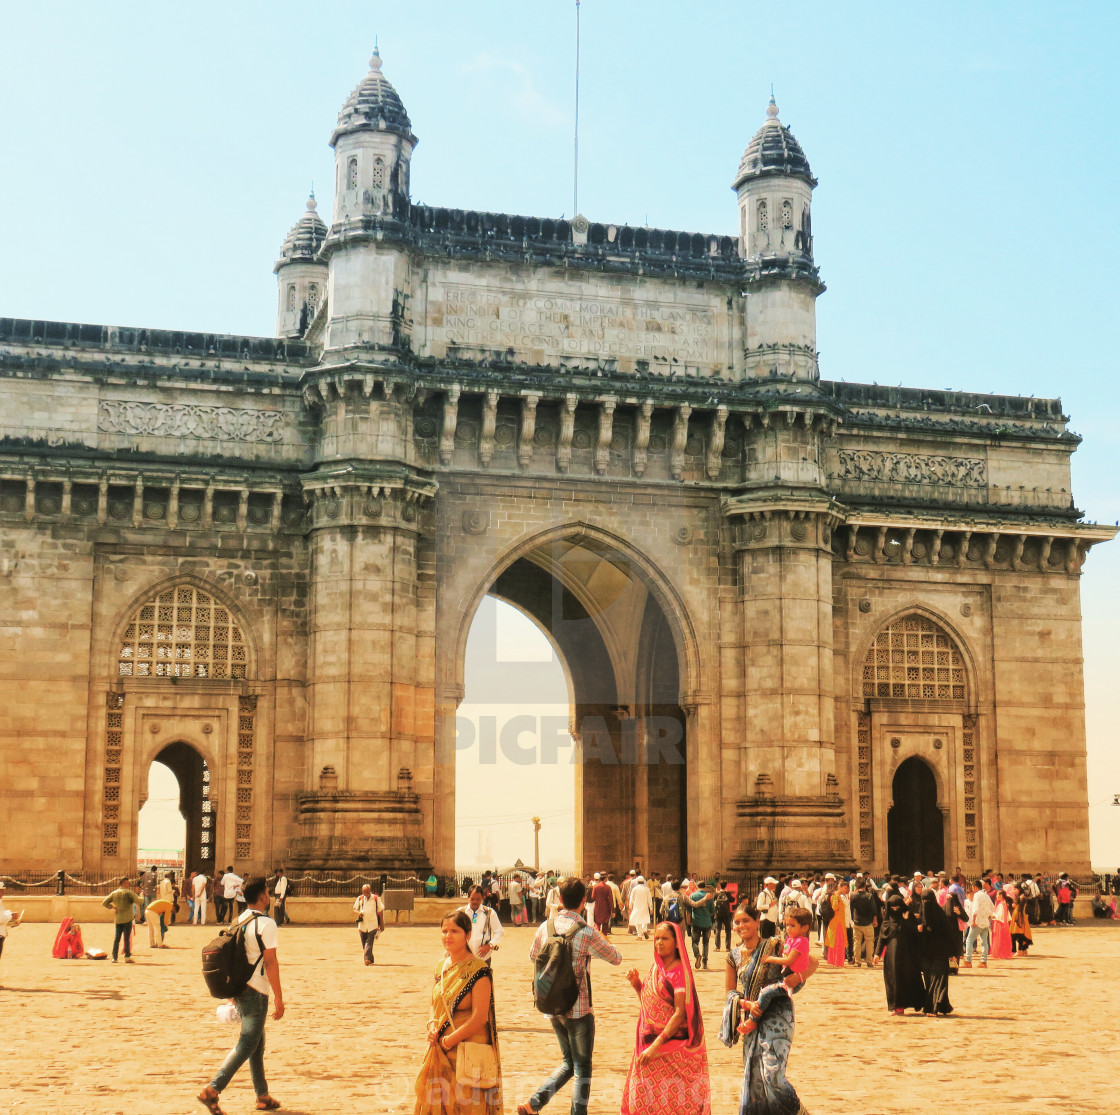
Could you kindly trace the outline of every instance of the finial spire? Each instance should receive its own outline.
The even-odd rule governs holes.
[[[779,110],[775,99],[773,82],[771,85],[771,93],[766,112],[768,119],[774,119],[778,118]]]
[[[371,70],[380,71],[382,63],[379,51],[378,39],[375,35],[375,44],[371,58],[369,63]]]
[[[312,180],[309,196],[306,202],[306,208],[310,211],[314,212],[317,207],[317,202],[315,197],[314,184]]]

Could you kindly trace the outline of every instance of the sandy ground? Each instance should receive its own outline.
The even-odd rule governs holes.
[[[1120,1053],[1120,922],[1075,927],[1036,931],[1036,954],[960,974],[949,984],[955,1015],[945,1020],[888,1016],[879,972],[824,969],[797,998],[797,1030],[789,1074],[809,1111],[869,1114],[975,1109],[979,1095],[986,1113],[1114,1112],[1115,1073]],[[29,924],[12,930],[0,963],[0,1112],[146,1115],[203,1111],[193,1098],[234,1042],[236,1030],[218,1022],[200,974],[199,950],[214,930],[179,926],[169,936],[170,949],[152,952],[139,932],[136,965],[51,959],[54,926]],[[270,1088],[290,1113],[412,1112],[411,1086],[421,1055],[431,976],[440,953],[436,928],[390,927],[378,943],[375,966],[364,967],[355,929],[292,927],[282,929],[279,953],[288,1014],[267,1026],[267,1065]],[[508,1115],[559,1058],[548,1020],[534,1010],[528,995],[530,929],[510,929],[494,966]],[[622,973],[632,964],[644,972],[651,959],[651,945],[615,932],[624,959],[620,969],[593,963],[598,1035],[591,1112],[616,1112],[633,1042],[637,1002]],[[709,1044],[715,1115],[737,1111],[741,1056],[715,1041],[722,1001],[724,954],[713,954],[711,971],[698,974]],[[230,1114],[254,1110],[247,1067],[233,1081],[222,1104]],[[111,926],[90,926],[85,944],[110,948]],[[548,1110],[567,1115],[569,1091],[564,1091]]]

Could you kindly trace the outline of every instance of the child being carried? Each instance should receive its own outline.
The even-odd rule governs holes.
[[[744,1008],[750,1016],[743,1019],[737,1029],[740,1034],[747,1035],[753,1032],[765,1009],[775,997],[786,992],[792,993],[803,984],[810,964],[810,946],[808,936],[813,921],[810,911],[797,906],[785,914],[786,939],[780,956],[763,957],[761,962],[783,966],[783,977],[778,981],[762,989],[756,1002],[744,1002]]]

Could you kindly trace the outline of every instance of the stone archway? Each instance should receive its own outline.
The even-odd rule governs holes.
[[[483,595],[491,595],[520,609],[548,634],[568,673],[571,705],[570,721],[576,745],[576,862],[582,868],[640,869],[676,872],[685,868],[687,856],[687,775],[690,761],[686,715],[682,703],[683,650],[675,633],[671,605],[638,556],[602,537],[578,532],[546,538],[512,556],[482,589],[465,619],[465,632]]]
[[[212,878],[217,846],[217,814],[211,802],[211,772],[201,754],[191,745],[181,740],[177,740],[164,746],[151,760],[165,765],[175,776],[179,789],[179,811],[186,823],[185,857],[183,879],[192,871],[199,871]]]
[[[887,818],[889,871],[904,877],[916,870],[939,871],[945,868],[945,843],[944,820],[938,801],[937,779],[931,767],[919,757],[913,756],[901,762],[895,773],[892,784],[892,803]]]

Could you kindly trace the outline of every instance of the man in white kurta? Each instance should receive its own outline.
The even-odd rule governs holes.
[[[648,939],[650,925],[653,914],[653,897],[644,877],[638,875],[633,885],[629,889],[629,924],[636,934],[640,934],[644,939]]]

